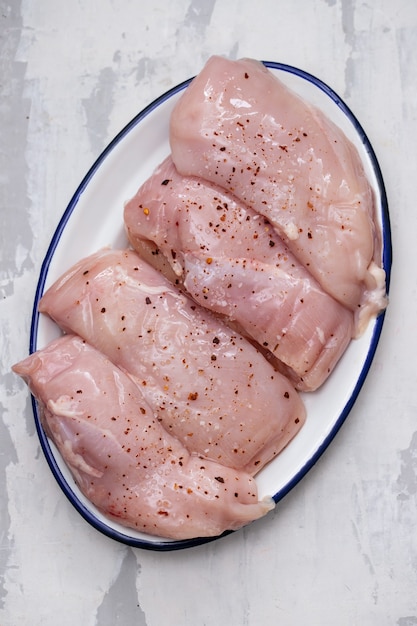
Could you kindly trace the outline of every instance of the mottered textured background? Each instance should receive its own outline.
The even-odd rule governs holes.
[[[417,352],[417,221],[415,184],[417,173],[417,4],[412,0],[365,2],[361,0],[157,0],[83,0],[0,1],[0,348],[1,352],[0,445],[0,626],[62,626],[265,625],[300,626],[410,626],[417,625],[417,395],[415,359]],[[391,214],[394,254],[390,303],[375,360],[359,398],[337,438],[303,481],[264,519],[219,541],[182,552],[159,553],[126,547],[99,534],[79,516],[57,486],[39,447],[27,388],[9,369],[27,354],[32,303],[40,267],[58,220],[86,171],[115,134],[147,104],[174,85],[197,73],[213,52],[235,58],[246,56],[292,64],[311,72],[333,87],[355,112],[374,146],[385,178]]]

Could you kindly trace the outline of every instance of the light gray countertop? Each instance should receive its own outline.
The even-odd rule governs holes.
[[[415,359],[417,352],[417,220],[415,183],[417,176],[417,4],[412,0],[365,2],[358,0],[198,0],[114,1],[13,0],[0,3],[0,113],[1,319],[0,520],[0,626],[103,626],[220,625],[417,626],[417,394]],[[291,64],[309,71],[334,88],[359,118],[373,145],[384,176],[390,208],[394,256],[390,300],[380,343],[366,383],[344,426],[319,462],[267,517],[219,541],[183,551],[164,553],[133,549],[109,539],[89,526],[69,503],[53,477],[41,451],[26,385],[9,371],[12,364],[28,354],[31,310],[42,260],[61,215],[84,174],[114,135],[147,104],[171,87],[197,73],[214,52],[234,58],[245,56]]]

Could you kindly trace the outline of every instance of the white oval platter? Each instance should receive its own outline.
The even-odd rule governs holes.
[[[127,246],[123,223],[123,205],[169,153],[168,131],[170,114],[176,102],[189,83],[189,79],[161,96],[142,111],[120,132],[99,157],[80,184],[60,221],[50,244],[41,269],[33,310],[30,341],[30,352],[43,347],[60,333],[55,324],[37,311],[39,299],[50,284],[79,259],[105,246],[120,247]],[[361,338],[352,342],[331,376],[322,388],[314,393],[303,394],[308,416],[305,426],[285,450],[258,474],[257,480],[260,497],[271,495],[277,503],[302,479],[331,442],[348,415],[361,389],[372,362],[382,328],[384,317],[382,313],[369,327]],[[322,109],[327,116],[340,126],[358,150],[375,193],[378,219],[383,237],[383,264],[389,285],[391,262],[391,236],[387,201],[381,172],[372,147],[358,120],[334,91],[317,78],[297,68],[273,62],[264,62],[267,67],[296,92]],[[132,546],[156,550],[174,550],[196,545],[212,540],[204,538],[178,542],[133,531],[105,518],[79,491],[59,453],[43,431],[37,406],[33,399],[34,416],[41,445],[52,472],[63,491],[82,516],[99,531],[114,539]]]

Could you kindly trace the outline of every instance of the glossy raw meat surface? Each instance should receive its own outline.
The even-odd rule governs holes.
[[[179,539],[203,536],[215,536],[229,529],[235,529],[262,516],[273,507],[272,501],[258,502],[256,483],[249,475],[191,455],[177,439],[166,433],[138,388],[130,378],[100,353],[76,336],[64,336],[13,367],[14,371],[25,379],[39,404],[44,428],[56,445],[71,471],[79,488],[102,512],[123,524],[144,532]]]
[[[170,132],[171,148],[174,162],[180,173],[202,177],[224,187],[254,209],[268,218],[296,256],[317,279],[326,291],[355,312],[357,335],[366,327],[369,318],[385,307],[385,275],[382,269],[379,234],[375,226],[374,196],[355,148],[340,130],[319,111],[305,102],[287,88],[259,62],[247,59],[232,61],[214,55],[187,88],[172,113]]]
[[[253,474],[278,453],[300,429],[305,420],[305,410],[300,397],[286,378],[277,372],[249,342],[181,293],[166,279],[131,250],[103,250],[79,262],[49,289],[41,300],[39,309],[53,318],[64,331],[78,334],[132,375],[166,430],[177,437],[190,451],[232,467],[246,470]]]
[[[180,176],[169,156],[126,205],[124,217],[128,237],[133,247],[140,253],[149,250],[149,241],[157,246],[147,257],[172,280],[179,279],[193,298],[202,305],[238,324],[243,331],[284,364],[282,368],[299,389],[311,391],[320,386],[327,378],[352,338],[353,328],[353,314],[326,293],[312,276],[295,258],[267,220],[219,187],[200,178]],[[161,255],[168,261],[164,268],[161,262]]]

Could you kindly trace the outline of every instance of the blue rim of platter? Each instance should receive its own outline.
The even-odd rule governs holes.
[[[31,321],[29,353],[36,351],[39,320],[38,304],[43,294],[49,267],[63,231],[80,197],[102,163],[119,142],[124,139],[137,124],[168,99],[185,89],[194,78],[190,78],[164,93],[141,111],[117,134],[96,160],[79,185],[60,220],[43,261],[36,290]],[[88,523],[105,535],[124,544],[145,549],[161,551],[169,551],[187,548],[214,541],[220,537],[208,537],[169,541],[148,541],[130,536],[108,526],[95,516],[77,497],[64,477],[52,451],[49,441],[42,427],[37,402],[32,395],[32,406],[39,440],[49,466],[60,487],[75,508]],[[341,109],[353,126],[361,140],[371,162],[379,189],[381,204],[381,220],[383,241],[382,262],[386,275],[387,294],[389,290],[392,257],[392,249],[391,232],[387,197],[382,174],[373,148],[364,130],[350,109],[337,94],[326,84],[308,72],[289,65],[276,62],[262,61],[266,67],[295,75],[311,83],[325,93]],[[384,321],[385,311],[376,318],[368,352],[355,386],[339,417],[334,424],[330,432],[315,452],[286,485],[272,496],[276,503],[289,493],[314,465],[332,441],[350,412],[363,385],[375,354]],[[221,537],[229,534],[233,531],[226,531]]]

